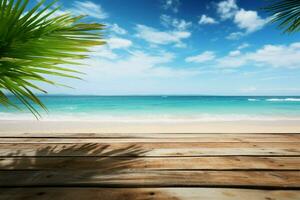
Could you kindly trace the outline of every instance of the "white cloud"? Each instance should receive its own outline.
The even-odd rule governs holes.
[[[81,15],[85,15],[99,19],[105,19],[109,17],[109,16],[102,8],[100,4],[96,4],[91,1],[74,1],[72,5],[73,6],[69,8],[64,10],[60,9],[55,11],[50,17],[51,18],[59,16],[66,14]],[[54,10],[50,8],[44,12],[41,16],[44,16],[50,13],[50,12]],[[44,9],[45,7],[46,6],[41,6],[41,9]]]
[[[225,57],[217,59],[217,66],[220,68],[237,68],[242,66],[246,64],[247,62],[246,60],[239,56],[234,56],[236,57],[230,56],[225,56]]]
[[[219,2],[217,5],[217,12],[220,16],[222,20],[224,20],[232,18],[236,13],[238,9],[238,7],[235,0],[226,0]]]
[[[130,40],[122,38],[114,37],[115,38],[110,38],[106,40],[107,44],[109,45],[110,49],[114,49],[127,48],[131,46],[132,44],[132,42]]]
[[[96,4],[91,1],[75,1],[73,5],[75,7],[70,10],[70,11],[75,14],[78,15],[87,15],[91,17],[92,17],[103,20],[102,19],[108,18],[108,14],[103,10],[100,4]]]
[[[166,66],[169,63],[173,61],[174,57],[173,53],[165,52],[161,52],[157,54],[148,54],[142,51],[133,51],[130,55],[122,59],[113,60],[109,60],[100,58],[96,58],[85,60],[85,64],[95,71],[91,74],[93,80],[93,78],[97,80],[99,79],[99,75],[112,78],[117,77],[133,77],[137,78],[146,77],[159,77],[163,78],[174,77],[193,76],[199,73],[198,71],[190,69],[178,69]]]
[[[115,33],[120,35],[124,35],[127,34],[127,31],[119,26],[119,25],[115,23],[113,24],[108,24],[107,26],[109,29],[110,30]]]
[[[216,56],[214,52],[210,51],[206,51],[198,55],[189,57],[186,58],[185,61],[188,62],[201,63],[213,60]]]
[[[234,51],[229,52],[229,56],[237,56],[241,54],[242,53],[238,50],[234,50]]]
[[[226,38],[227,39],[232,40],[236,40],[244,36],[254,32],[263,28],[269,20],[268,18],[264,19],[258,15],[257,11],[250,10],[246,10],[242,8],[239,8],[237,4],[236,5],[236,0],[226,0],[219,2],[217,5],[217,12],[222,20],[233,20],[233,24],[234,22],[238,28],[244,31],[237,31],[229,34]]]
[[[114,59],[117,59],[118,57],[118,55],[113,52],[107,45],[100,45],[102,46],[97,46],[90,48],[90,51],[89,56],[93,57],[94,60],[95,56],[97,58]]]
[[[285,68],[300,68],[300,43],[293,43],[287,46],[285,45],[266,45],[262,48],[253,53],[249,53],[245,55],[246,59],[253,61],[257,63],[257,65],[270,66],[278,68],[280,67]]]
[[[226,35],[226,39],[231,40],[237,40],[244,36],[246,34],[242,32],[233,32],[231,33],[227,36]]]
[[[218,23],[214,18],[210,17],[206,16],[208,15],[203,14],[200,18],[199,22],[198,23],[202,25],[205,24],[217,24]]]
[[[250,44],[246,43],[244,43],[240,45],[236,48],[239,50],[245,49],[246,48],[250,46]]]
[[[259,49],[253,52],[249,52],[242,54],[234,56],[226,56],[222,58],[217,59],[217,63],[219,67],[224,68],[235,68],[245,66],[246,64],[250,64],[253,66],[267,67],[280,68],[300,68],[300,43],[293,43],[289,45],[266,45]]]
[[[234,57],[234,56],[238,56],[242,54],[241,50],[246,48],[250,46],[248,43],[243,43],[237,47],[236,50],[230,51],[228,55]]]
[[[119,49],[126,49],[131,46],[132,46],[132,42],[129,40],[122,38],[117,37],[114,37],[106,39],[107,44],[93,47],[90,48],[89,56],[93,57],[93,59],[101,58],[110,59],[117,59],[119,56],[112,50]]]
[[[137,33],[136,36],[140,38],[145,40],[150,43],[157,44],[165,45],[166,44],[173,44],[178,47],[182,47],[183,43],[182,40],[190,37],[191,35],[191,33],[187,31],[160,31],[154,28],[143,25],[137,25],[136,28]]]
[[[168,15],[163,14],[163,15],[160,16],[161,23],[166,27],[171,27],[178,30],[182,31],[187,29],[191,27],[192,26],[192,22],[185,21],[184,19],[180,19],[174,18]]]
[[[268,19],[263,19],[259,16],[258,15],[256,11],[247,11],[243,9],[241,9],[235,14],[234,19],[234,21],[240,29],[243,29],[247,32],[245,33],[250,33],[256,31],[260,29],[267,23]]]
[[[163,4],[162,7],[166,10],[170,10],[174,12],[175,13],[177,13],[179,11],[180,1],[178,0],[163,0]]]

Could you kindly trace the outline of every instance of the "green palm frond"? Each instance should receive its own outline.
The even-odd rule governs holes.
[[[272,14],[273,18],[271,22],[275,23],[279,23],[278,27],[282,30],[283,28],[285,33],[289,33],[296,32],[300,30],[300,0],[277,0],[271,5],[265,8],[265,10]]]
[[[26,9],[30,0],[0,0],[0,104],[7,106],[17,106],[10,101],[6,94],[8,92],[14,95],[20,101],[38,118],[39,114],[35,106],[35,104],[46,110],[47,109],[34,93],[36,91],[44,93],[47,92],[35,84],[42,82],[49,84],[56,85],[58,84],[48,79],[49,76],[53,76],[73,78],[79,79],[78,75],[81,73],[76,70],[67,68],[66,65],[79,65],[78,60],[86,58],[89,51],[90,47],[103,44],[99,30],[103,30],[103,25],[95,23],[83,23],[79,21],[84,17],[80,16],[75,17],[70,14],[65,14],[58,16],[55,14],[59,7],[54,8],[56,0],[45,6],[45,0],[41,1],[28,11]]]

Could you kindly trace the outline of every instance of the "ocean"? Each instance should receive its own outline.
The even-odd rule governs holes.
[[[51,120],[58,121],[62,120],[71,121],[98,121],[139,122],[186,122],[209,121],[228,121],[251,120],[300,120],[300,97],[286,96],[287,97],[269,96],[41,96],[40,98],[48,108],[49,112],[47,113],[41,110],[42,120]],[[34,120],[35,118],[26,110],[21,111],[14,109],[7,109],[0,105],[0,120]]]

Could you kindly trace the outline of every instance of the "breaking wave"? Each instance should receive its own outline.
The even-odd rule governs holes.
[[[251,102],[257,101],[261,101],[258,99],[251,98],[247,100]]]
[[[277,102],[300,102],[300,98],[269,98],[271,99],[266,99],[266,101]]]

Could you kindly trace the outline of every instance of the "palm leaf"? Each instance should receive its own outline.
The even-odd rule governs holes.
[[[273,23],[278,23],[278,28],[283,29],[285,33],[291,33],[296,32],[300,30],[300,1],[298,0],[277,0],[270,6],[263,8],[270,13],[273,17],[271,21]]]
[[[0,0],[0,104],[7,106],[12,106],[17,107],[8,97],[9,93],[14,95],[21,102],[38,118],[40,115],[36,107],[36,105],[46,110],[45,106],[33,92],[37,91],[45,93],[47,92],[38,86],[36,82],[42,82],[54,85],[61,85],[50,80],[49,77],[54,76],[80,79],[77,75],[81,74],[79,71],[66,67],[66,65],[80,65],[77,60],[87,58],[90,47],[104,44],[100,31],[105,26],[95,23],[90,24],[81,22],[82,16],[73,16],[70,14],[64,14],[56,17],[55,13],[60,7],[55,6],[56,0],[45,6],[45,0],[41,1],[26,12],[29,0]]]

